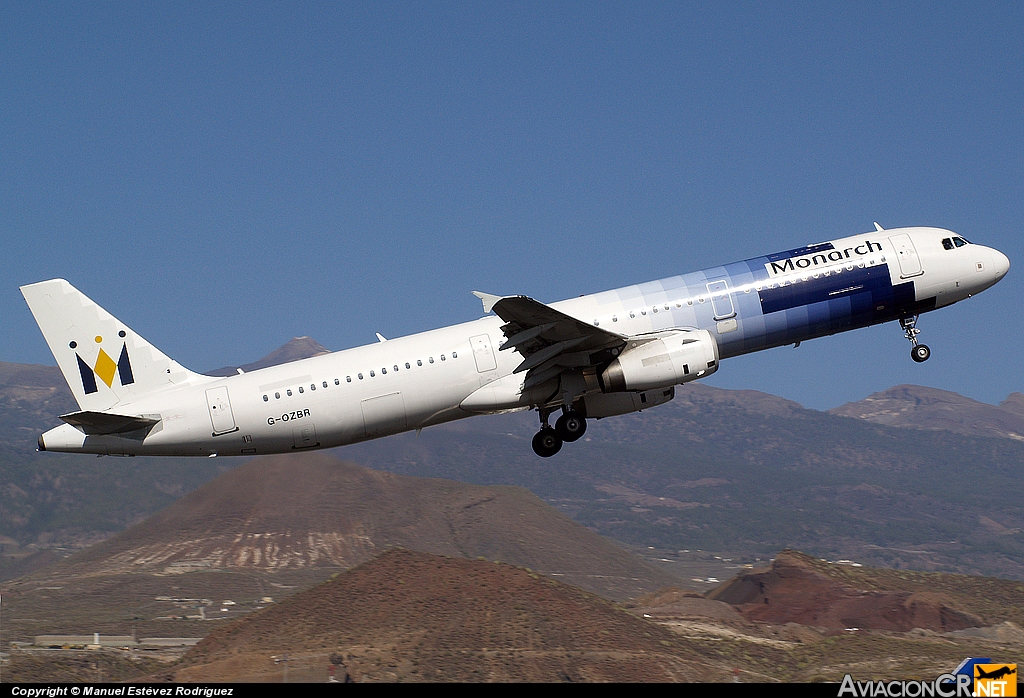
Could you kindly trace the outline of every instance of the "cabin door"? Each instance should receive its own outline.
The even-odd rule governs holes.
[[[901,234],[900,235],[890,236],[889,239],[895,250],[901,271],[901,278],[907,278],[923,274],[924,273],[920,259],[912,240],[908,234]]]
[[[228,390],[226,386],[222,386],[206,390],[207,402],[213,428],[213,434],[217,435],[234,431],[236,427],[228,395]]]

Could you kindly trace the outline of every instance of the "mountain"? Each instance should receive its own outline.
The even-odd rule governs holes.
[[[647,557],[670,566],[689,564],[700,549],[736,560],[766,559],[781,547],[799,548],[821,557],[928,571],[946,571],[1024,579],[1024,515],[1016,502],[1024,501],[1024,443],[1011,439],[888,426],[802,408],[794,403],[751,391],[730,391],[693,383],[679,387],[674,401],[641,413],[592,422],[585,437],[549,460],[536,459],[528,446],[537,426],[536,414],[521,413],[453,423],[426,430],[419,436],[401,435],[341,448],[344,457],[374,468],[414,475],[432,475],[481,484],[511,484],[523,486],[598,533],[651,552]]]
[[[877,569],[828,562],[791,550],[781,552],[768,568],[751,570],[706,595],[669,587],[636,599],[637,607],[615,605],[595,595],[520,567],[497,562],[390,548],[373,559],[245,615],[228,620],[209,618],[201,624],[206,637],[173,664],[123,652],[12,652],[4,667],[8,682],[92,681],[100,671],[107,680],[202,682],[324,682],[329,676],[356,681],[525,681],[542,682],[615,681],[838,681],[848,672],[860,680],[887,680],[937,675],[951,670],[966,656],[1016,657],[1024,650],[1024,588],[1017,582],[990,578]],[[39,584],[31,594],[60,596],[60,586]],[[171,586],[196,572],[162,578]]]
[[[180,681],[324,681],[333,663],[339,676],[361,681],[837,681],[847,672],[862,680],[934,676],[954,668],[965,655],[1017,656],[1024,647],[1024,590],[1019,583],[989,578],[893,571],[833,564],[795,551],[782,551],[767,569],[750,571],[705,596],[670,588],[637,600],[649,604],[629,614],[575,588],[502,564],[394,550],[328,581],[218,629],[189,651],[166,679]]]
[[[474,483],[523,486],[591,530],[634,547],[654,563],[705,589],[708,577],[722,578],[789,545],[818,555],[907,568],[989,574],[1024,579],[1024,517],[1014,503],[1024,498],[1019,472],[1024,464],[1024,443],[1008,437],[1024,412],[1024,395],[1013,393],[999,408],[925,388],[898,388],[915,395],[913,415],[931,410],[946,417],[924,430],[808,410],[793,402],[754,391],[721,390],[697,383],[679,387],[673,403],[637,414],[591,422],[587,435],[549,461],[536,458],[528,445],[537,427],[535,412],[476,418],[340,449],[340,456],[384,471]],[[11,540],[0,555],[0,574],[39,547],[80,548],[142,519],[241,461],[224,459],[98,459],[35,453],[35,436],[58,421],[60,395],[71,396],[55,368],[6,365],[0,389],[0,480],[0,533]],[[257,364],[322,351],[319,343],[297,342]],[[966,429],[953,416],[974,414]]]
[[[65,454],[36,452],[37,435],[60,423],[59,416],[79,409],[58,367],[0,363],[0,483],[0,580],[9,579],[54,557],[37,554],[40,548],[68,551],[83,548],[137,522],[229,467],[228,463],[181,458],[159,459],[92,458]]]
[[[791,550],[783,550],[767,568],[744,572],[710,592],[707,599],[730,604],[749,620],[780,625],[794,623],[829,631],[843,631],[851,627],[888,632],[904,632],[919,629],[958,636],[995,639],[1001,636],[1016,643],[1024,643],[1024,587],[1019,582],[994,578],[963,575],[887,570],[852,564],[848,561],[830,562]]]
[[[854,627],[862,629],[904,632],[917,628],[941,632],[957,631],[984,625],[980,617],[962,610],[950,595],[936,591],[934,587],[915,591],[897,590],[865,589],[863,584],[851,584],[849,580],[833,578],[819,569],[821,561],[790,551],[784,551],[772,563],[769,569],[744,573],[711,592],[709,599],[726,602],[738,608],[745,617],[751,620],[781,625],[793,623],[836,631]]]
[[[34,568],[42,558],[36,555],[39,548],[56,548],[65,553],[83,548],[137,522],[241,461],[171,458],[99,459],[53,453],[36,453],[38,435],[60,423],[59,416],[79,409],[58,367],[0,362],[0,483],[0,535],[8,539],[0,542],[0,580],[13,578],[27,565]],[[309,337],[296,338],[256,362],[241,366],[245,371],[327,353],[327,349]],[[209,375],[235,375],[235,367],[226,367]]]
[[[200,487],[144,521],[63,560],[7,583],[3,591],[5,637],[9,640],[62,632],[95,632],[122,635],[133,626],[141,636],[203,636],[211,630],[209,622],[230,619],[308,587],[395,547],[449,556],[506,562],[530,569],[612,599],[628,599],[680,581],[575,522],[521,488],[480,486],[373,471],[340,461],[320,452],[254,459]]]
[[[999,407],[982,403],[952,392],[912,385],[901,385],[871,395],[860,401],[845,404],[828,411],[832,414],[860,419],[890,426],[946,431],[973,436],[993,436],[1024,441],[1024,394],[1012,393]]]
[[[727,680],[728,670],[708,662],[711,653],[663,628],[617,608],[602,599],[520,568],[471,559],[443,557],[405,550],[393,550],[342,575],[212,632],[173,668],[173,680],[180,682],[235,681],[282,681],[285,666],[272,660],[288,652],[289,681],[325,681],[332,658],[354,681],[527,681],[531,682]]]
[[[139,524],[68,559],[62,572],[83,576],[118,574],[165,574],[187,569],[206,570],[255,569],[268,572],[306,570],[317,568],[344,569],[361,563],[392,546],[446,555],[482,557],[532,568],[611,598],[629,598],[674,582],[673,577],[649,566],[616,545],[567,518],[524,489],[512,487],[483,487],[445,480],[421,478],[369,470],[318,452],[256,458],[204,485]]]
[[[78,407],[59,369],[55,366],[46,366],[0,362],[0,454],[11,451],[23,453],[34,452],[39,434],[55,425],[56,416],[77,411]]]
[[[244,373],[272,366],[330,353],[330,351],[315,340],[307,336],[294,338],[269,354],[256,361],[236,367],[229,366],[205,372],[206,375],[217,376],[228,376],[235,375],[240,367]]]

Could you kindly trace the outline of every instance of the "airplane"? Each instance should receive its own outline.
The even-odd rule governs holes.
[[[977,674],[976,678],[985,679],[993,679],[997,680],[1016,673],[1016,668],[1011,669],[1009,665],[1004,665],[990,672],[987,672],[977,665],[975,667]]]
[[[920,226],[886,230],[876,223],[874,231],[659,280],[548,304],[523,296],[473,292],[482,301],[484,317],[461,324],[371,344],[228,377],[205,376],[182,367],[61,278],[20,287],[24,297],[81,409],[60,418],[65,423],[39,435],[38,450],[106,455],[228,456],[277,453],[342,446],[472,416],[530,409],[538,411],[541,426],[531,445],[538,456],[549,457],[584,435],[588,421],[639,411],[673,400],[676,386],[714,374],[724,359],[886,322],[899,321],[916,363],[929,359],[930,349],[919,341],[918,316],[970,297],[997,283],[1009,270],[1010,260],[996,249],[975,244],[948,230]],[[549,417],[561,411],[552,427]]]

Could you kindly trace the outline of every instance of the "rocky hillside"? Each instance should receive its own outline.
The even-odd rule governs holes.
[[[1024,393],[1012,393],[998,406],[982,403],[952,392],[912,385],[901,385],[871,395],[860,401],[849,403],[830,410],[831,414],[859,419],[889,426],[946,431],[974,436],[1009,438],[1024,442]]]

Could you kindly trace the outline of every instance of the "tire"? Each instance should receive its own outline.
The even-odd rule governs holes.
[[[928,346],[921,344],[912,347],[911,354],[913,360],[918,363],[921,363],[927,360],[930,356],[930,350]]]
[[[541,429],[534,437],[532,443],[533,449],[538,456],[546,458],[554,455],[561,449],[563,442],[562,438],[558,434],[555,429],[549,427]]]
[[[587,429],[586,419],[578,412],[571,410],[558,418],[555,425],[555,430],[564,442],[573,442],[581,438],[585,433]]]

